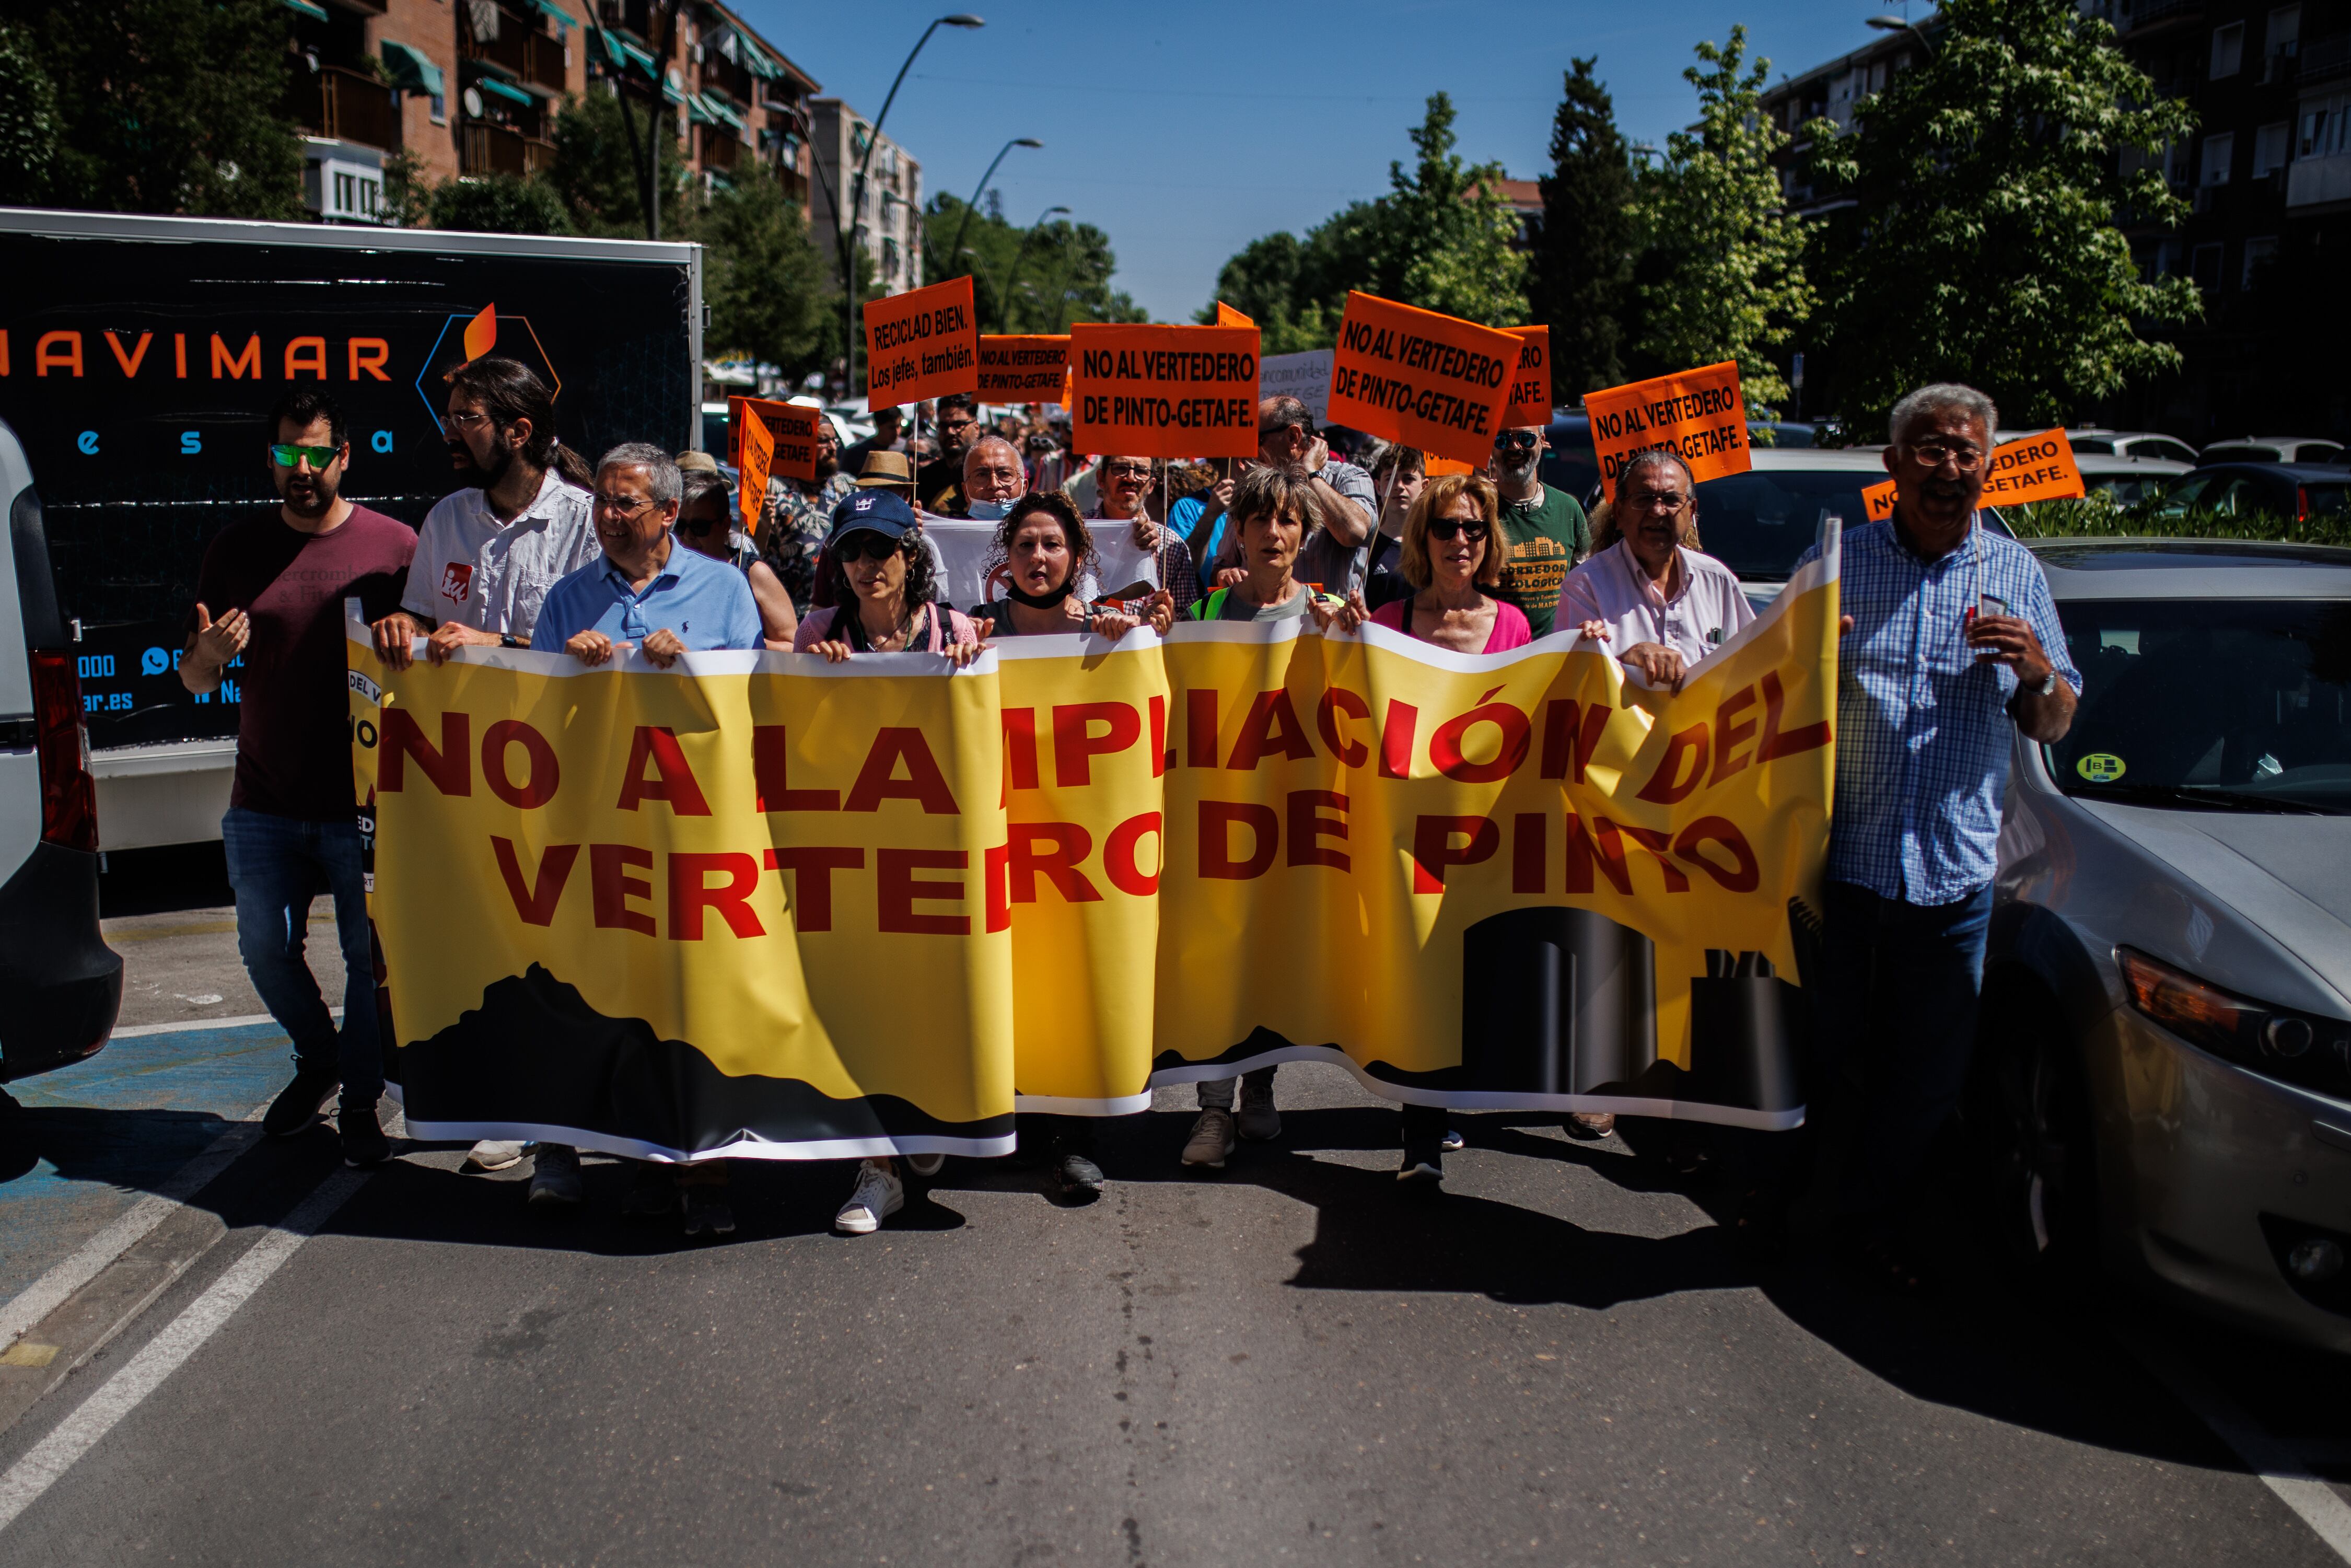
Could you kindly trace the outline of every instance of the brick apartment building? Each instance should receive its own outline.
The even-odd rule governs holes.
[[[808,207],[811,168],[806,118],[818,84],[723,4],[687,0],[673,7],[650,0],[285,0],[294,56],[293,115],[306,133],[308,204],[325,222],[380,223],[382,165],[398,150],[412,152],[429,181],[499,173],[527,175],[549,168],[554,156],[553,122],[566,96],[620,86],[648,110],[657,91],[683,141],[694,176],[705,183],[724,181],[751,159],[776,168],[789,193]]]
[[[810,104],[816,176],[809,204],[812,241],[829,260],[839,257],[840,214],[857,204],[851,228],[872,266],[872,287],[885,294],[922,287],[925,272],[922,240],[924,193],[921,165],[887,136],[881,137],[866,164],[862,204],[856,170],[874,135],[869,122],[839,99],[816,99]]]
[[[2164,94],[2185,99],[2199,121],[2195,136],[2154,156],[2192,212],[2178,228],[2144,225],[2125,228],[2144,276],[2185,275],[2196,281],[2205,305],[2202,321],[2164,332],[2183,350],[2180,372],[2135,387],[2082,417],[2119,427],[2160,430],[2199,444],[2250,433],[2342,437],[2351,434],[2351,400],[2326,365],[2311,363],[2310,324],[2340,315],[2340,274],[2351,261],[2351,142],[2345,131],[2351,102],[2351,0],[2081,0],[2080,8],[2114,25],[2120,47]],[[1848,124],[1854,105],[1923,59],[1940,26],[1929,16],[1919,30],[1886,32],[1860,49],[1776,84],[1763,94],[1764,111],[1792,134],[1815,116]],[[1818,214],[1834,207],[1801,180],[1802,141],[1790,148],[1785,187],[1795,210]]]

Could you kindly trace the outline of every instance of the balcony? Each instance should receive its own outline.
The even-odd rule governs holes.
[[[325,139],[349,141],[388,151],[400,147],[399,120],[392,89],[370,74],[325,64],[305,80],[298,69],[295,80],[296,119],[309,132]]]
[[[743,150],[743,143],[724,126],[705,125],[699,128],[699,167],[705,172],[728,173],[733,171]]]
[[[511,174],[519,178],[539,173],[553,167],[556,148],[550,141],[525,136],[505,127],[474,120],[464,125],[461,131],[461,172],[465,175]]]
[[[2204,8],[2203,0],[2127,0],[2116,23],[2117,31],[2126,34],[2138,33],[2155,26],[2194,18],[2201,15]]]
[[[2351,152],[2297,159],[2288,169],[2286,205],[2290,210],[2351,203]]]
[[[2351,33],[2315,41],[2301,50],[2297,58],[2293,61],[2294,79],[2304,84],[2336,78],[2351,74]]]
[[[496,38],[485,40],[474,35],[470,25],[461,30],[460,52],[463,58],[480,60],[496,66],[521,81],[560,94],[566,88],[565,45],[556,37],[537,30],[534,24],[501,8]]]

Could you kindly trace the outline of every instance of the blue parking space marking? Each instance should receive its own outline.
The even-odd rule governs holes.
[[[115,1040],[86,1062],[6,1086],[26,1108],[0,1127],[0,1301],[11,1298],[129,1208],[280,1088],[290,1074],[288,1038],[272,1022],[153,1034]]]

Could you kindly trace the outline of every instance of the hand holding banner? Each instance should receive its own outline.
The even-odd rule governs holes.
[[[1019,402],[1067,402],[1071,338],[1067,335],[982,335],[978,339],[978,375],[975,390],[980,399]]]
[[[1258,450],[1259,334],[1255,327],[1080,324],[1071,332],[1073,440],[1078,452],[1173,458],[1255,455]]]
[[[1526,326],[1508,329],[1525,343],[1514,374],[1511,378],[1509,401],[1501,419],[1504,428],[1550,425],[1552,409],[1551,370],[1549,361],[1548,326]]]
[[[1694,482],[1747,471],[1751,467],[1747,422],[1735,361],[1719,363],[1587,394],[1584,402],[1607,496],[1613,498],[1615,476],[1626,458],[1639,451],[1659,448],[1673,450],[1688,466]]]
[[[1510,333],[1351,290],[1333,359],[1329,412],[1331,422],[1473,465],[1486,462],[1509,399],[1510,376],[1523,352],[1523,342]]]
[[[746,527],[756,531],[761,520],[776,441],[758,413],[747,406],[739,410],[741,427],[738,511]]]
[[[978,366],[978,344],[971,278],[967,276],[927,287],[868,300],[863,307],[869,410],[970,390]]]
[[[729,412],[728,463],[740,468],[744,413],[756,412],[773,441],[770,475],[803,480],[815,480],[818,421],[824,417],[819,407],[729,395],[727,401]]]

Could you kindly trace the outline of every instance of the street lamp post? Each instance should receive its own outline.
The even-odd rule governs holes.
[[[995,157],[983,174],[960,220],[950,253],[951,256],[961,256],[963,248],[963,242],[972,212],[997,169],[1009,151],[1016,147],[1041,150],[1041,141],[1032,138],[1024,137],[1008,141]]]
[[[1924,52],[1932,59],[1935,53],[1934,47],[1917,25],[1907,20],[1882,15],[1865,17],[1865,25],[1872,29],[1887,32],[1905,31],[1909,32]]]
[[[856,324],[861,291],[853,264],[855,231],[862,216],[869,166],[889,111],[910,68],[938,26],[945,26],[974,30],[984,26],[982,17],[959,13],[935,19],[926,28],[900,68],[879,114],[875,117],[858,162],[845,226],[836,205],[836,226],[844,290],[844,366],[848,391],[853,394],[857,338]]]
[[[1004,289],[998,298],[997,326],[999,333],[1006,329],[1008,303],[1026,250],[1045,221],[1054,214],[1067,214],[1071,211],[1065,206],[1056,205],[1046,209],[1025,235],[1008,275]]]

